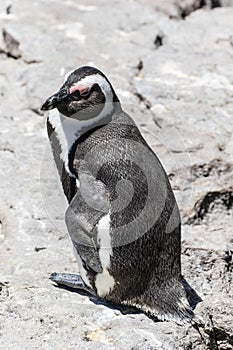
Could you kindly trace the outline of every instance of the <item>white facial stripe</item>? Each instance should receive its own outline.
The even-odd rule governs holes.
[[[114,288],[115,282],[114,278],[110,274],[108,270],[110,266],[110,257],[112,254],[111,240],[110,229],[110,215],[108,214],[102,217],[97,226],[97,238],[100,245],[99,254],[101,264],[103,269],[102,273],[97,274],[95,284],[97,291],[98,295],[103,297],[108,294]]]
[[[113,95],[112,90],[109,84],[105,78],[102,75],[98,74],[93,74],[95,75],[91,75],[87,76],[76,83],[74,86],[77,85],[85,86],[89,88],[91,88],[95,83],[99,85],[106,98],[106,102],[111,103],[112,103],[113,99]]]
[[[65,74],[64,77],[63,84],[67,81],[68,77],[76,70],[74,69],[70,71]]]
[[[57,109],[54,109],[49,112],[49,116],[48,117],[49,121],[52,125],[55,130],[61,149],[61,152],[60,157],[64,163],[66,171],[68,172],[70,176],[74,177],[74,176],[70,171],[68,164],[69,164],[68,156],[70,149],[71,151],[72,146],[77,139],[78,138],[77,134],[80,129],[79,123],[78,121],[71,118],[67,118],[60,113]]]

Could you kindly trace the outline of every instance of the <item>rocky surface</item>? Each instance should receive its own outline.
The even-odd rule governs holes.
[[[2,0],[0,8],[0,101],[1,124],[0,133],[0,304],[0,349],[118,349],[122,350],[233,349],[232,287],[233,217],[232,213],[233,199],[233,68],[233,14],[232,1],[133,0],[128,2],[100,0],[39,1],[17,0],[11,2]],[[168,322],[154,322],[142,314],[124,314],[87,296],[56,288],[48,278],[51,272],[77,272],[77,266],[63,221],[64,206],[59,189],[44,126],[44,119],[39,110],[41,103],[62,83],[62,75],[73,68],[91,63],[105,72],[113,84],[124,107],[134,118],[144,136],[158,155],[168,173],[180,207],[183,222],[182,257],[183,274],[204,301],[196,307],[196,314],[204,319],[205,330],[201,329],[202,337],[190,326],[181,326]]]

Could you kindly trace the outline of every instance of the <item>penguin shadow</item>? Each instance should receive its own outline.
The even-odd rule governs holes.
[[[197,304],[203,300],[201,298],[196,292],[185,279],[182,275],[182,283],[184,287],[187,299],[189,304],[193,311],[195,309]]]
[[[78,289],[63,285],[58,285],[54,284],[54,288],[55,287],[59,289],[66,290],[73,293],[76,293],[82,296],[87,296],[91,302],[92,302],[96,305],[102,305],[108,307],[108,308],[116,311],[120,311],[122,315],[133,314],[142,314],[144,313],[136,308],[136,307],[117,304],[106,300],[92,294],[92,293],[85,290],[78,290]]]

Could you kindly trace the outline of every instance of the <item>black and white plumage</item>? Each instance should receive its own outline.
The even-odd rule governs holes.
[[[181,275],[180,214],[168,178],[159,160],[145,141],[134,122],[123,110],[111,84],[103,73],[93,67],[81,67],[68,74],[60,90],[45,101],[41,110],[51,110],[47,120],[48,133],[54,156],[68,205],[66,213],[66,223],[77,257],[80,275],[54,274],[51,278],[58,283],[88,290],[92,293],[112,302],[133,306],[161,320],[173,320],[179,323],[193,320],[194,315],[188,303],[185,288],[187,284]]]

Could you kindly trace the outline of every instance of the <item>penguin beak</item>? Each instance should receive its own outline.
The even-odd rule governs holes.
[[[41,110],[46,111],[46,110],[50,110],[56,108],[58,104],[69,96],[70,92],[68,88],[66,87],[62,87],[59,91],[47,99],[41,107]]]

